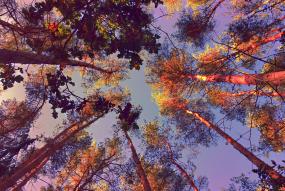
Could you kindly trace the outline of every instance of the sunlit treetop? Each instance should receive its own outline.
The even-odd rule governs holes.
[[[184,6],[185,7],[190,7],[195,10],[199,7],[199,6],[204,5],[209,2],[211,2],[211,0],[185,0],[187,1],[179,0],[164,0],[163,3],[166,8],[168,13],[178,12],[182,10]]]

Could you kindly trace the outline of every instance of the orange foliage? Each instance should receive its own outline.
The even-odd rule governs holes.
[[[56,32],[58,30],[58,26],[59,26],[57,23],[53,22],[51,23],[49,23],[47,28],[52,32]]]
[[[175,51],[173,51],[168,59],[161,59],[157,61],[156,66],[152,67],[149,68],[149,73],[154,76],[158,78],[158,80],[151,82],[151,86],[155,89],[160,89],[167,93],[168,94],[179,94],[184,88],[185,82],[184,84],[187,68],[186,64],[189,60],[189,58],[183,53],[179,53]]]
[[[110,161],[114,160],[114,156],[119,156],[118,144],[115,138],[105,143],[105,148],[101,147],[97,147],[95,143],[94,143],[88,148],[84,150],[80,150],[75,153],[70,159],[67,164],[64,168],[59,174],[56,179],[56,184],[58,188],[63,188],[63,190],[77,190],[81,185],[85,183],[91,186],[96,190],[105,189],[107,185],[102,182],[92,181],[92,178],[96,176],[96,175],[100,175],[103,169],[109,166]]]

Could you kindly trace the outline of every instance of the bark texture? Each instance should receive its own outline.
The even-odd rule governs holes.
[[[273,85],[280,85],[284,83],[285,83],[285,71],[277,71],[279,72],[274,72],[262,74],[240,75],[222,75],[218,74],[210,75],[188,75],[188,78],[192,80],[196,80],[208,82],[223,82],[241,85],[255,85],[263,83],[267,83]]]

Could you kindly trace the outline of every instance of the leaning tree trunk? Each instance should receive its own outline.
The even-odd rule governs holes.
[[[25,161],[20,165],[17,168],[11,175],[4,177],[0,179],[0,189],[6,190],[12,186],[12,190],[18,190],[27,183],[30,179],[32,177],[44,166],[52,155],[57,151],[62,148],[67,141],[77,133],[90,125],[96,121],[104,115],[99,116],[89,120],[84,120],[73,124],[63,131],[58,135],[47,143],[46,145],[41,148],[37,150]]]
[[[208,82],[223,82],[235,84],[244,85],[257,85],[261,83],[267,83],[273,85],[280,85],[285,82],[285,71],[277,71],[279,72],[274,72],[263,74],[254,74],[246,75],[248,74],[240,75],[222,75],[218,74],[208,75],[188,75],[188,78],[192,80],[196,80]]]
[[[250,95],[264,96],[271,97],[285,97],[285,93],[284,91],[280,92],[267,92],[260,90],[251,90],[247,91],[243,91],[235,93],[225,92],[221,92],[224,94],[228,96],[239,97],[239,96]]]
[[[259,169],[266,173],[271,179],[273,183],[281,184],[285,182],[285,177],[284,177],[270,166],[256,156],[252,153],[250,152],[244,147],[236,141],[217,126],[210,122],[199,114],[195,112],[189,110],[185,110],[186,113],[191,115],[193,116],[200,121],[210,129],[212,129],[225,139],[230,144],[237,150],[242,154],[250,161]]]
[[[127,132],[128,131],[123,130],[128,142],[130,148],[132,153],[132,157],[135,163],[137,171],[137,173],[143,186],[144,190],[145,191],[150,191],[152,190],[150,184],[148,180],[145,172],[142,166],[141,161],[140,161],[137,153],[132,141]]]
[[[174,158],[172,150],[170,145],[169,142],[165,141],[164,141],[166,145],[168,152],[170,156],[171,163],[176,166],[176,167],[180,172],[182,176],[186,179],[188,184],[192,187],[194,191],[198,191],[198,189],[193,179],[186,171],[182,166],[178,164],[176,160]]]

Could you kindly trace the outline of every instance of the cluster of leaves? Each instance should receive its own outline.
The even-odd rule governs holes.
[[[49,96],[48,94],[49,102],[52,106],[53,113],[52,113],[54,118],[58,118],[58,114],[56,110],[57,108],[61,108],[61,113],[66,113],[66,111],[70,110],[74,110],[76,107],[75,101],[71,99],[70,90],[69,93],[63,93],[61,90],[61,86],[66,87],[68,91],[68,84],[75,86],[73,85],[75,85],[71,78],[67,76],[64,75],[61,70],[59,70],[54,74],[48,73],[47,76],[48,86],[49,92],[48,90]]]
[[[19,83],[23,81],[23,79],[24,79],[22,75],[16,73],[16,72],[18,69],[20,73],[23,74],[23,69],[19,67],[17,67],[17,68],[11,65],[1,65],[0,77],[3,87],[4,90],[8,89],[13,87],[15,82]]]
[[[47,81],[48,83],[46,87],[48,94],[49,103],[52,105],[53,115],[54,118],[57,118],[58,116],[56,109],[61,109],[61,113],[65,113],[68,111],[75,111],[79,112],[87,105],[89,101],[87,99],[79,97],[72,92],[69,87],[69,85],[74,86],[75,86],[75,83],[73,82],[71,77],[65,75],[62,71],[63,70],[59,70],[54,73],[56,74],[48,73],[47,76]],[[108,113],[111,108],[115,106],[111,101],[112,100],[106,100],[103,96],[99,96],[95,101],[91,103],[92,107],[92,111],[93,110],[97,112]]]
[[[139,107],[132,107],[134,106],[130,103],[126,103],[125,107],[123,109],[119,106],[118,112],[119,114],[118,119],[119,119],[121,124],[121,128],[125,131],[127,131],[131,129],[139,129],[139,127],[137,123],[137,121],[139,117],[141,112],[141,108]]]

